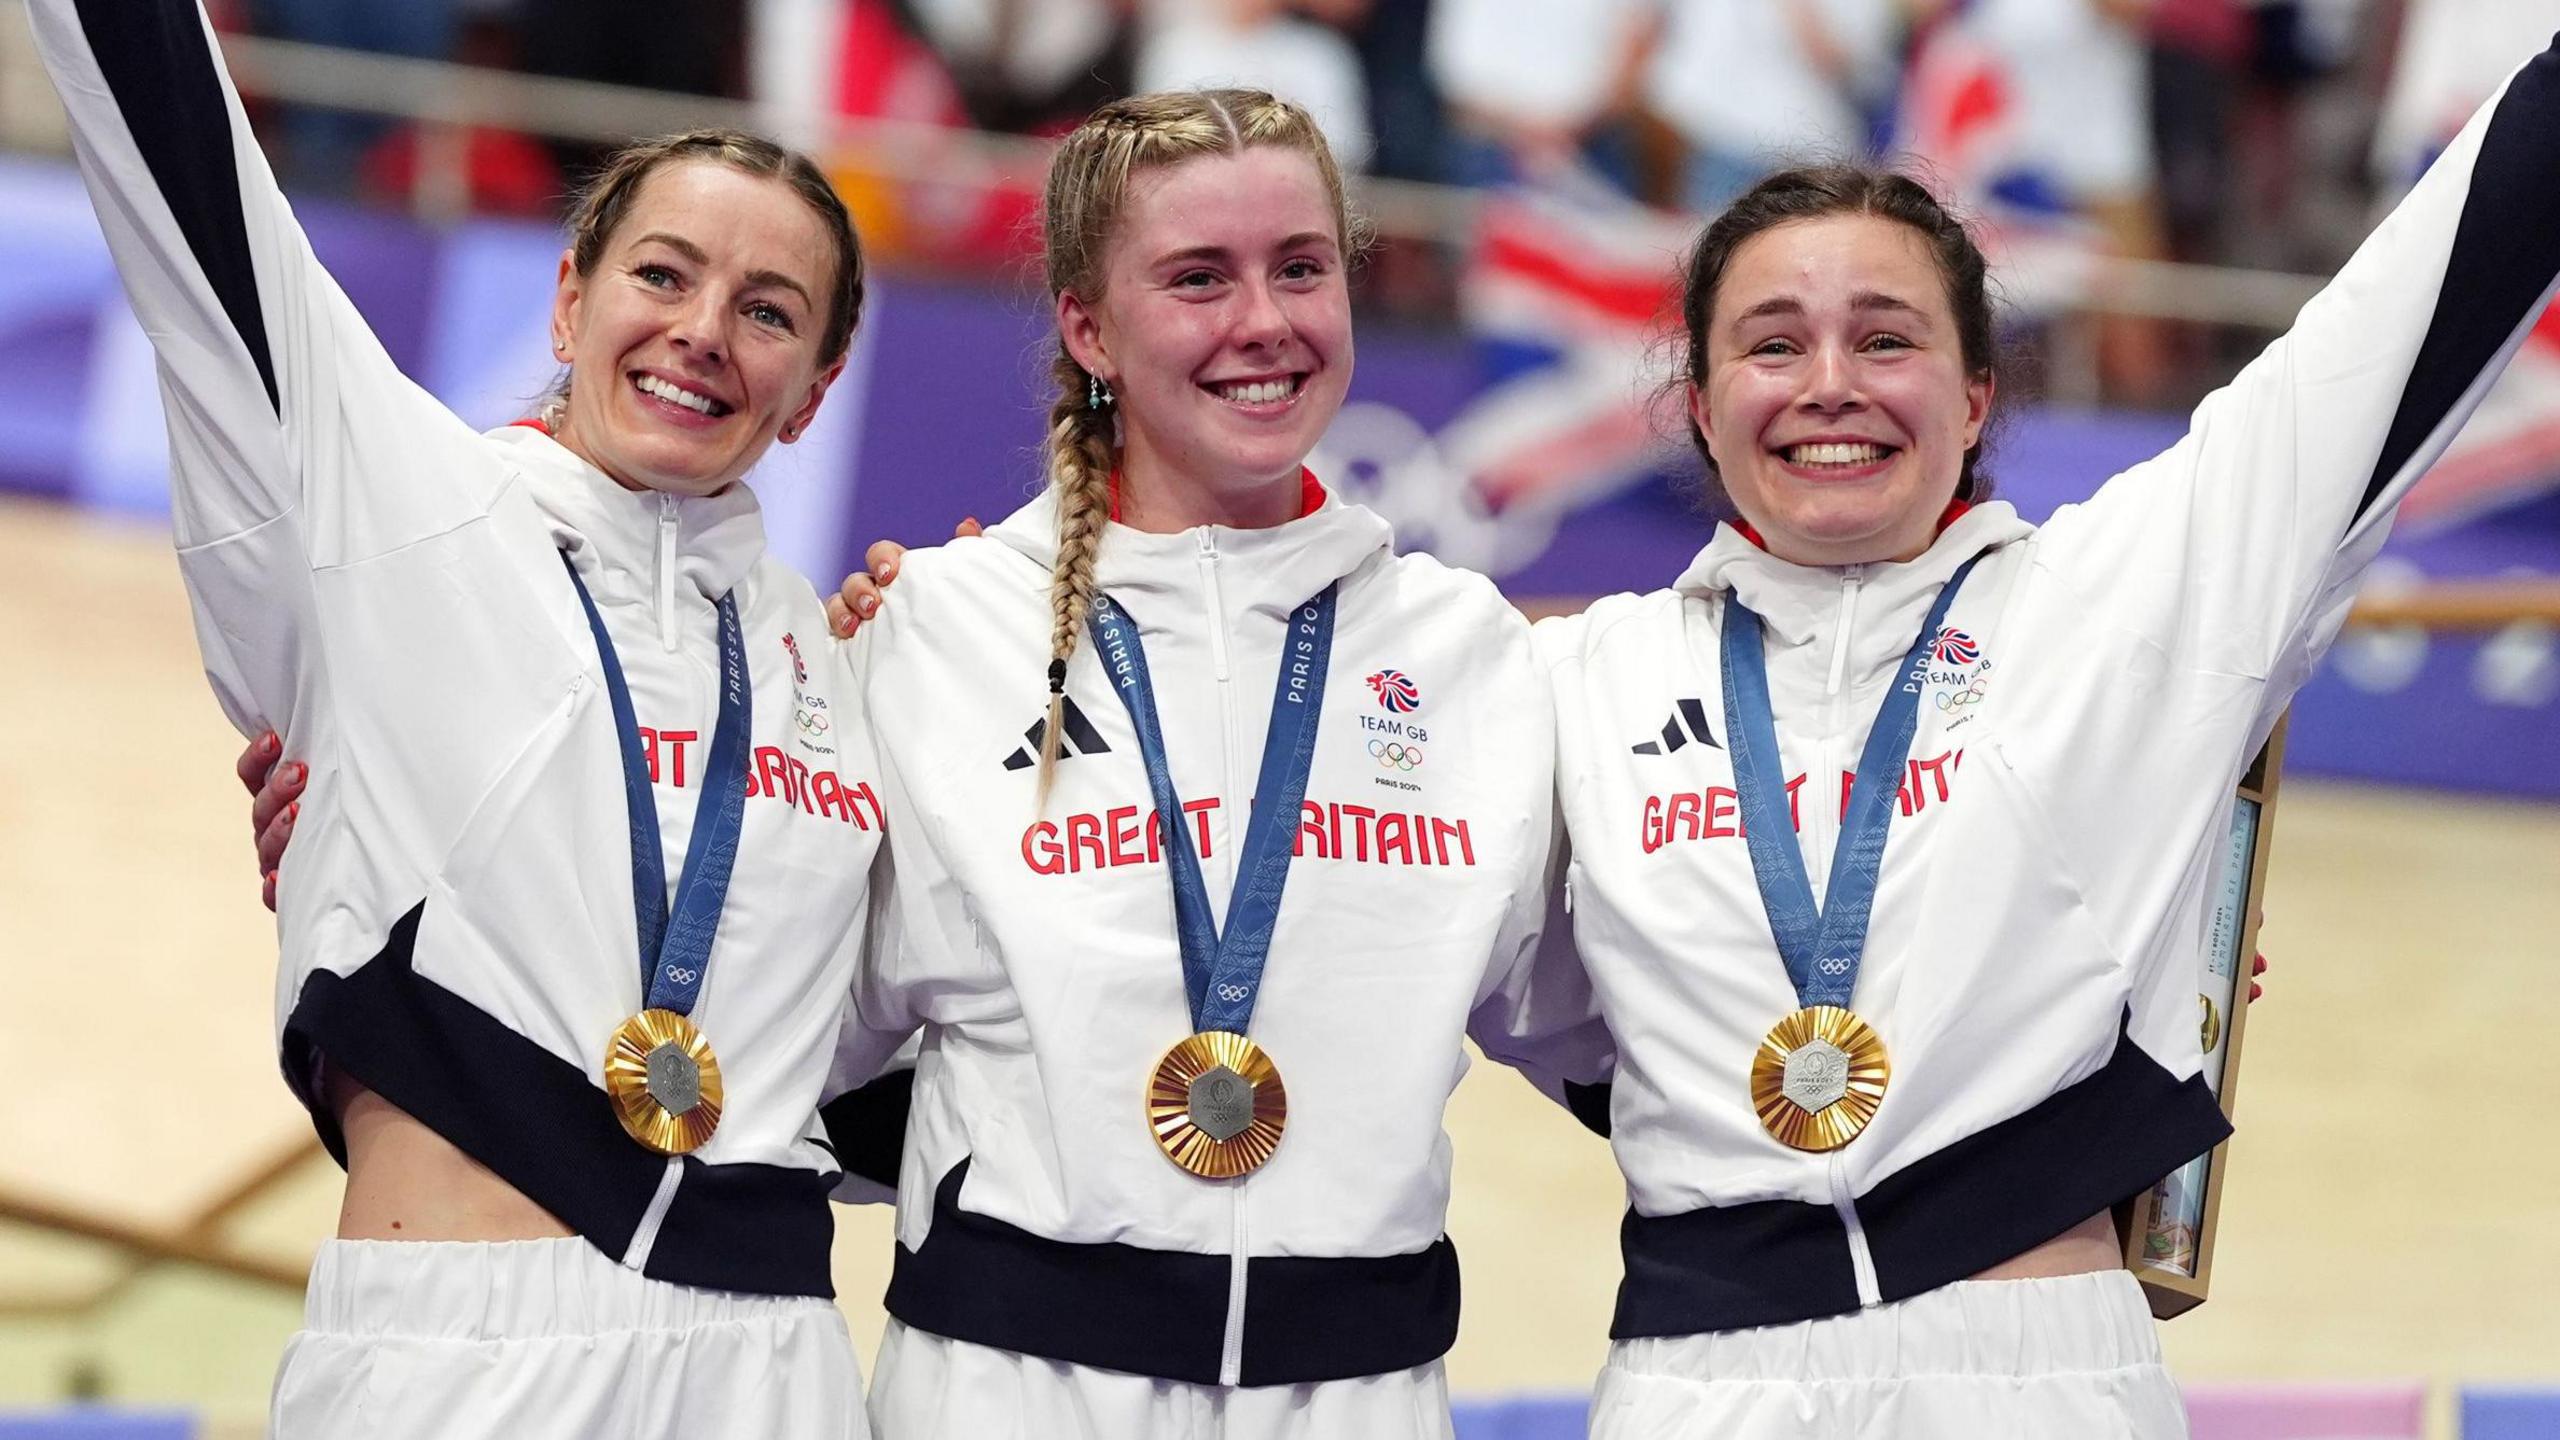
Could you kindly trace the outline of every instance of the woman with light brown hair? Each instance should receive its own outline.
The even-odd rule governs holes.
[[[696,132],[626,150],[587,193],[559,267],[550,332],[574,380],[538,420],[477,436],[402,375],[315,258],[264,164],[193,0],[40,0],[31,12],[112,251],[161,364],[180,555],[214,688],[243,733],[279,732],[310,780],[280,901],[279,1058],[348,1179],[336,1238],[323,1243],[273,1397],[279,1436],[863,1435],[858,1369],[829,1285],[830,1191],[841,1168],[817,1124],[883,817],[857,712],[833,667],[802,663],[826,628],[811,586],[767,554],[749,467],[806,429],[840,370],[862,300],[862,256],[843,206],[809,162],[745,134]],[[832,713],[828,754],[810,752],[794,714]]]
[[[864,1077],[916,1026],[924,1032],[900,1185],[899,1245],[871,1411],[885,1437],[1435,1437],[1450,1433],[1441,1358],[1456,1334],[1457,1262],[1443,1231],[1450,1151],[1440,1123],[1471,1033],[1492,1055],[1561,1080],[1596,1080],[1606,1058],[1576,973],[1531,992],[1551,848],[1550,733],[1523,621],[1484,578],[1392,551],[1384,522],[1331,496],[1303,462],[1340,406],[1354,364],[1346,277],[1360,241],[1329,151],[1303,110],[1255,91],[1142,95],[1104,107],[1063,142],[1047,182],[1045,259],[1058,330],[1046,493],[983,536],[905,555],[896,592],[849,649],[881,742],[881,793],[902,827],[881,923],[896,936],[863,962],[842,1076]]]

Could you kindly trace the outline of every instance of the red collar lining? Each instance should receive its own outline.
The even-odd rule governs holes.
[[[1952,499],[1937,521],[1934,534],[1941,534],[1972,508],[1969,502],[1959,497]],[[1737,515],[1729,522],[1738,533],[1756,547],[1766,551],[1768,547],[1759,532],[1747,521]]]
[[[1315,513],[1325,503],[1327,492],[1309,467],[1302,466],[1300,508],[1296,518],[1305,518]],[[1109,502],[1108,517],[1113,523],[1121,520],[1121,473],[1116,470],[1111,473],[1108,483]]]

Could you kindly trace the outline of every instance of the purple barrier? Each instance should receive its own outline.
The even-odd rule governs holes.
[[[2459,1440],[2547,1440],[2560,1435],[2560,1389],[2515,1387],[2467,1387],[2461,1395]]]
[[[1462,335],[1365,327],[1349,403],[1315,462],[1328,484],[1388,516],[1404,544],[1492,573],[1515,596],[1580,596],[1668,584],[1711,531],[1672,477],[1690,470],[1683,453],[1601,425],[1595,445],[1615,459],[1545,485],[1534,474],[1493,507],[1465,475],[1465,457],[1500,453],[1520,414],[1533,437],[1624,405],[1638,385],[1621,371],[1544,383],[1510,354],[1499,367]],[[806,439],[768,458],[755,479],[777,553],[827,584],[875,537],[930,544],[964,514],[995,520],[1039,486],[1049,328],[1031,280],[972,286],[892,275],[876,281],[848,369]],[[0,160],[0,341],[14,403],[0,409],[0,488],[136,513],[165,509],[165,456],[151,352],[121,301],[77,179],[63,166]],[[2290,761],[2296,771],[2560,799],[2560,644],[2547,627],[2519,626],[2485,640],[2385,634],[2350,637],[2298,702]],[[489,222],[437,233],[396,217],[315,204],[299,207],[316,249],[406,369],[470,421],[487,427],[527,413],[553,378],[545,327],[560,238],[544,226]],[[2177,438],[2183,418],[2020,410],[1992,458],[2003,496],[2037,519]],[[2373,584],[2405,587],[2429,579],[2560,573],[2560,493],[2391,542]]]
[[[179,1411],[135,1411],[100,1408],[75,1408],[51,1412],[18,1414],[0,1413],[0,1440],[194,1440],[199,1428],[194,1417]]]
[[[1524,1397],[1488,1402],[1459,1402],[1452,1407],[1456,1440],[1582,1440],[1586,1433],[1588,1403],[1580,1396],[1568,1397]]]
[[[2196,1385],[2185,1387],[2192,1440],[2424,1440],[2426,1393],[2422,1384],[2401,1383],[2378,1385]]]
[[[2192,1440],[2424,1440],[2426,1392],[2421,1385],[2208,1385],[2185,1386]],[[1459,1404],[1454,1407],[1458,1440],[1580,1440],[1585,1433],[1587,1401],[1581,1396],[1554,1396]],[[2464,1440],[2545,1440],[2560,1433],[2560,1396],[2549,1392],[2482,1392],[2466,1398]],[[2483,1415],[2497,1416],[2494,1429],[2475,1430],[2470,1419],[2477,1398]]]

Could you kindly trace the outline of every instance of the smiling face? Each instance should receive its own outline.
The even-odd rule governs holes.
[[[807,425],[843,362],[819,363],[837,257],[825,223],[788,185],[710,161],[677,161],[648,174],[589,273],[563,254],[552,322],[554,343],[569,360],[575,380],[557,439],[626,487],[695,496],[717,493],[746,473],[778,435],[794,439]]]
[[[1709,319],[1705,372],[1692,397],[1692,410],[1728,497],[1775,555],[1804,565],[1844,565],[1912,558],[1929,546],[1990,411],[1992,377],[1968,372],[1944,277],[1920,232],[1894,220],[1852,213],[1779,224],[1741,243],[1723,274]]]
[[[1072,357],[1114,390],[1122,424],[1123,501],[1133,525],[1146,513],[1167,524],[1272,524],[1296,513],[1299,469],[1342,405],[1352,369],[1353,345],[1343,246],[1334,202],[1313,159],[1295,149],[1265,145],[1192,158],[1135,175],[1107,244],[1100,296],[1058,295],[1058,324]]]

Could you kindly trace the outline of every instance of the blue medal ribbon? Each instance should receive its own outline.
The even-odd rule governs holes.
[[[1960,588],[1982,556],[1965,561],[1942,588],[1876,717],[1856,771],[1850,805],[1833,858],[1825,904],[1817,908],[1785,800],[1785,783],[1768,687],[1762,621],[1735,596],[1726,599],[1721,640],[1723,695],[1738,800],[1754,873],[1780,954],[1802,1005],[1848,1008],[1863,957],[1888,829],[1894,816],[1934,642]]]
[[[633,892],[646,1008],[688,1015],[699,998],[739,843],[743,820],[751,699],[742,632],[733,592],[717,600],[722,683],[713,740],[706,760],[704,784],[670,918],[658,816],[633,704],[614,646],[584,580],[564,551],[561,556],[577,589],[598,648],[622,756],[629,827]]]
[[[1144,652],[1134,620],[1109,596],[1096,596],[1088,616],[1095,644],[1132,719],[1147,773],[1172,882],[1185,985],[1194,1029],[1245,1034],[1253,1013],[1301,820],[1301,808],[1312,764],[1331,643],[1337,586],[1331,586],[1291,612],[1249,825],[1222,935],[1216,925],[1199,856],[1189,840],[1185,812],[1173,782]]]

